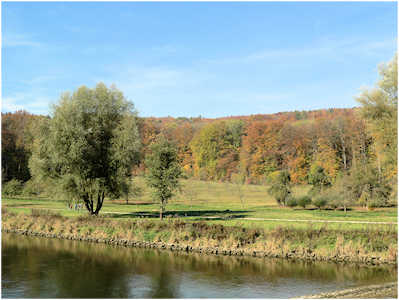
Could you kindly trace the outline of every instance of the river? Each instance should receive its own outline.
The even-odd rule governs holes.
[[[280,259],[269,259],[245,257],[229,257],[144,249],[116,247],[107,245],[74,241],[21,236],[14,234],[2,233],[2,297],[7,298],[288,298],[371,284],[375,284],[397,280],[396,267],[372,267],[319,262],[292,261]]]

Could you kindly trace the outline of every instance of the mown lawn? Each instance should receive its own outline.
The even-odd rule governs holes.
[[[235,226],[266,228],[272,228],[283,225],[297,227],[305,227],[310,225],[306,222],[295,222],[263,220],[247,220],[243,218],[256,218],[302,220],[327,220],[389,222],[397,222],[397,208],[385,208],[368,211],[362,208],[353,208],[347,212],[336,210],[320,210],[310,207],[306,209],[298,208],[293,209],[278,207],[273,199],[267,193],[268,186],[243,185],[244,197],[242,203],[239,199],[237,186],[229,183],[220,183],[189,180],[183,180],[183,190],[173,198],[167,206],[167,217],[176,217],[183,218],[188,221],[198,221],[203,220],[209,223],[214,223]],[[106,199],[102,209],[100,213],[113,218],[133,219],[138,218],[157,218],[159,205],[151,200],[151,191],[146,188],[142,178],[135,178],[136,182],[143,190],[143,195],[135,199],[130,199],[128,204],[122,199],[113,201]],[[65,201],[58,201],[42,198],[35,199],[31,198],[2,198],[2,206],[11,211],[24,212],[30,212],[32,208],[57,210],[61,214],[67,216],[78,216],[86,213],[85,210],[77,211],[68,209]],[[330,228],[340,228],[355,229],[371,226],[385,227],[390,225],[351,224],[347,223],[312,223],[315,228],[326,226]],[[310,186],[295,186],[293,195],[298,196],[306,194]]]

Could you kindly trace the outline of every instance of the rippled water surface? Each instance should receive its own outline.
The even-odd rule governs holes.
[[[2,234],[2,297],[11,298],[184,298],[287,298],[370,284],[374,284],[396,280],[397,274],[395,267],[365,267],[316,262],[316,263],[271,259],[213,256],[131,248],[126,248],[72,241],[29,237],[12,234]]]

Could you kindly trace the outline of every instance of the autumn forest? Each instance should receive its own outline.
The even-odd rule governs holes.
[[[291,184],[311,184],[320,191],[327,190],[329,194],[335,192],[360,205],[390,206],[396,203],[397,150],[396,99],[397,95],[396,70],[396,61],[380,67],[380,80],[374,89],[365,91],[358,97],[359,107],[340,109],[333,108],[310,111],[283,112],[274,114],[261,114],[246,116],[234,116],[215,119],[204,118],[200,116],[195,118],[172,118],[136,117],[142,146],[138,163],[131,168],[134,175],[145,173],[146,167],[144,161],[152,143],[161,135],[175,145],[184,176],[188,178],[225,182],[240,182],[244,184],[272,184],[282,171],[287,171]],[[39,124],[50,117],[33,115],[25,111],[14,112],[2,114],[2,181],[17,180],[34,190],[39,188],[30,174],[29,161]]]

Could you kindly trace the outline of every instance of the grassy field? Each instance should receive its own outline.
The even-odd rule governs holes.
[[[242,193],[244,197],[240,200],[238,187],[233,184],[188,180],[184,180],[182,190],[168,203],[166,217],[181,218],[188,222],[198,221],[202,220],[208,223],[221,224],[228,226],[254,227],[267,229],[283,225],[297,228],[310,226],[308,222],[289,222],[284,219],[297,220],[308,220],[378,222],[397,222],[397,208],[384,208],[371,211],[361,208],[353,208],[347,212],[336,210],[318,210],[311,206],[307,209],[297,208],[282,208],[277,206],[274,199],[269,196],[267,192],[268,186],[246,185],[242,187]],[[107,199],[100,213],[108,217],[118,219],[131,219],[146,218],[157,219],[159,206],[151,198],[151,191],[145,187],[143,179],[139,177],[135,178],[136,184],[143,189],[143,195],[135,199],[129,199],[129,205],[122,199],[112,201]],[[36,199],[28,198],[2,198],[2,207],[6,207],[9,211],[30,213],[32,208],[41,209],[52,209],[65,216],[77,216],[86,214],[85,210],[77,211],[68,209],[65,201],[55,201],[51,199],[40,198]],[[397,227],[397,225],[386,225],[339,223],[329,223],[317,222],[311,224],[314,228],[325,227],[340,229],[378,228]],[[295,196],[305,195],[310,187],[306,186],[297,186],[293,188]],[[283,219],[278,221],[274,220],[247,220],[246,218]]]

